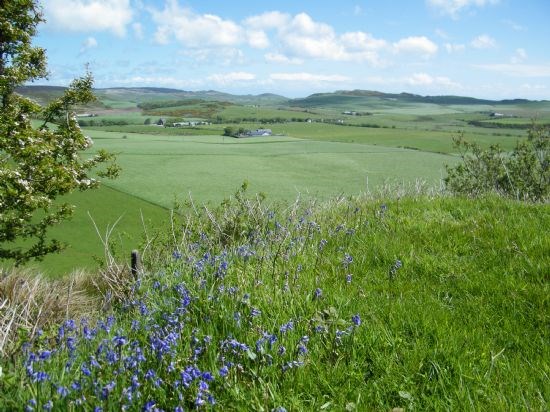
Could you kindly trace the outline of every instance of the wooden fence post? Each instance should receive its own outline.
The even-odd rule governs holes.
[[[140,262],[139,261],[139,253],[136,249],[131,252],[131,273],[133,277],[137,279]]]

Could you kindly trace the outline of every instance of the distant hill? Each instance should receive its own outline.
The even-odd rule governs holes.
[[[131,103],[135,106],[140,103],[162,100],[176,100],[193,99],[228,102],[239,104],[268,105],[273,106],[284,104],[290,99],[283,96],[267,93],[256,95],[235,95],[212,90],[204,91],[187,91],[169,88],[145,87],[120,87],[118,88],[103,88],[95,89],[94,91],[100,101],[109,105],[109,102],[124,102]],[[20,87],[16,90],[21,94],[34,99],[43,104],[60,96],[65,88],[56,86],[41,86],[29,85]]]
[[[487,105],[491,106],[506,105],[519,105],[545,103],[549,102],[532,101],[525,99],[492,100],[461,96],[448,95],[434,96],[425,96],[408,93],[387,93],[369,90],[341,90],[330,93],[316,93],[304,98],[289,99],[280,95],[269,93],[254,95],[235,95],[214,90],[196,91],[188,91],[171,88],[147,87],[119,87],[94,89],[99,101],[95,106],[107,108],[136,109],[144,103],[168,101],[174,102],[188,100],[214,101],[245,105],[312,108],[331,108],[339,110],[370,110],[405,107],[410,107],[411,104],[460,105]],[[65,88],[56,86],[40,86],[30,85],[17,88],[18,92],[35,100],[42,104],[46,103],[60,96]]]
[[[333,107],[337,108],[352,107],[369,107],[373,108],[405,105],[413,103],[421,103],[443,105],[503,105],[532,103],[532,101],[525,99],[492,100],[450,95],[434,96],[425,96],[408,93],[385,93],[376,91],[364,90],[341,90],[330,93],[319,93],[313,94],[305,98],[296,99],[290,100],[288,105],[302,107]]]

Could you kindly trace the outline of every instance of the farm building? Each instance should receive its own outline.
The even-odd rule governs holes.
[[[272,134],[272,130],[270,129],[257,129],[247,132],[248,137],[249,136],[271,136]]]

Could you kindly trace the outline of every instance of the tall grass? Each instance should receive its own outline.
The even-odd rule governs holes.
[[[142,250],[144,266],[138,279],[96,320],[74,317],[49,325],[22,346],[19,355],[2,361],[3,375],[0,379],[0,404],[6,409],[28,409],[177,410],[197,409],[244,410],[385,410],[396,408],[427,410],[544,410],[548,408],[548,312],[549,239],[540,230],[550,224],[549,206],[525,204],[493,197],[476,200],[405,195],[385,201],[380,197],[342,198],[320,204],[297,202],[280,208],[267,204],[259,197],[248,199],[243,189],[219,208],[204,208],[189,201],[162,232],[149,233]]]

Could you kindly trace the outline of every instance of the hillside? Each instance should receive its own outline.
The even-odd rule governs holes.
[[[288,100],[286,97],[268,93],[257,95],[233,95],[212,90],[204,91],[187,91],[169,88],[147,87],[118,87],[114,88],[105,88],[93,89],[100,102],[104,102],[108,105],[111,101],[115,107],[125,103],[131,106],[135,106],[140,103],[146,102],[170,100],[186,100],[184,99],[228,102],[240,104],[275,105],[283,104]],[[65,88],[56,86],[40,86],[30,85],[17,88],[17,91],[23,95],[35,99],[41,103],[45,103],[57,97],[59,97]]]
[[[182,210],[164,230],[149,232],[143,270],[136,281],[127,271],[116,269],[94,275],[95,290],[82,276],[51,284],[4,277],[0,289],[27,301],[19,303],[42,309],[25,319],[41,331],[12,357],[1,357],[0,405],[7,410],[18,410],[25,405],[63,410],[100,408],[106,410],[179,410],[204,409],[272,411],[365,410],[548,410],[549,338],[549,239],[541,229],[550,225],[548,205],[523,203],[491,197],[480,199],[405,197],[395,201],[390,198],[341,198],[329,203],[299,203],[281,208],[262,204],[258,198],[247,200],[244,189],[220,208]],[[25,340],[20,333],[6,349],[18,349]]]
[[[402,93],[396,94],[365,90],[355,90],[349,91],[341,90],[330,93],[319,93],[313,94],[305,98],[294,99],[289,102],[289,105],[293,106],[318,108],[323,107],[330,107],[335,108],[346,107],[350,108],[359,107],[365,107],[380,108],[390,106],[404,106],[412,104],[460,105],[478,105],[493,106],[517,104],[538,103],[545,107],[549,102],[545,101],[535,102],[524,99],[502,100],[494,100],[480,99],[470,97],[449,95],[447,96],[424,96],[408,93]]]

